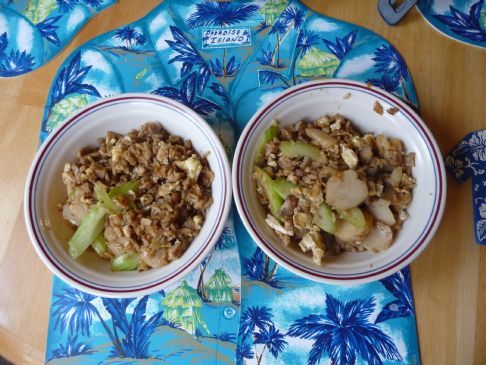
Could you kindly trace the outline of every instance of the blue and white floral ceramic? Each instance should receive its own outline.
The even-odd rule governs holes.
[[[459,41],[465,43],[483,48],[486,48],[486,5],[484,0],[419,0],[417,6],[419,10],[428,22],[435,28],[447,36]]]
[[[316,283],[296,276],[276,264],[256,246],[235,214],[216,248],[199,267],[179,283],[163,292],[129,300],[116,300],[96,297],[71,288],[58,279],[54,281],[46,357],[48,364],[80,363],[85,364],[113,363],[117,364],[156,363],[201,364],[300,364],[414,364],[420,363],[409,269],[380,281],[364,285],[338,287]],[[393,93],[417,107],[417,101],[410,73],[398,51],[381,37],[365,29],[315,13],[297,1],[265,0],[221,2],[205,0],[166,0],[143,19],[94,39],[79,48],[64,62],[54,80],[46,104],[41,133],[42,138],[72,113],[91,102],[101,98],[126,92],[144,92],[168,96],[189,106],[205,118],[219,135],[230,155],[235,145],[235,138],[259,106],[290,86],[312,79],[337,77],[372,83]]]
[[[114,4],[118,0],[0,0],[0,77],[11,77],[21,75],[32,71],[42,66],[58,54],[90,19],[99,12]]]
[[[482,130],[470,133],[445,157],[446,167],[453,177],[461,184],[471,178],[472,182],[472,191],[474,218],[474,226],[476,242],[486,246],[486,130]]]

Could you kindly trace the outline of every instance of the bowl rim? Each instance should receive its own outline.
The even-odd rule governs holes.
[[[204,119],[190,108],[179,102],[169,98],[157,95],[141,93],[126,93],[105,98],[94,102],[80,109],[52,130],[44,142],[40,145],[29,169],[24,190],[24,220],[30,240],[38,256],[52,273],[70,285],[81,290],[98,296],[116,298],[126,298],[154,293],[173,284],[183,278],[201,262],[211,251],[221,235],[230,211],[232,200],[231,169],[228,157],[222,143],[216,133]],[[46,154],[51,144],[62,139],[62,132],[69,127],[80,121],[86,114],[96,112],[101,108],[115,104],[135,101],[143,101],[155,103],[167,106],[197,123],[207,135],[209,141],[214,144],[214,151],[217,161],[223,167],[221,172],[222,178],[222,208],[218,213],[214,222],[205,221],[204,225],[211,222],[212,226],[208,233],[208,239],[203,242],[204,247],[194,253],[194,258],[182,267],[177,267],[163,279],[155,279],[155,283],[134,289],[103,288],[95,284],[91,285],[78,280],[67,273],[54,262],[45,251],[44,245],[36,230],[41,231],[39,227],[40,223],[35,221],[33,214],[33,202],[35,198],[33,186],[40,178],[42,169],[40,165],[46,158]]]
[[[444,165],[439,148],[431,132],[422,119],[412,107],[396,96],[379,88],[357,81],[342,79],[322,79],[305,82],[287,89],[260,107],[254,114],[241,133],[234,155],[232,167],[232,179],[234,199],[240,217],[246,229],[254,241],[268,256],[291,272],[299,276],[315,281],[328,284],[340,284],[350,285],[366,283],[382,279],[400,270],[412,262],[426,247],[438,229],[444,211],[447,188]],[[326,274],[318,275],[310,271],[302,269],[294,265],[285,255],[281,253],[255,230],[258,225],[244,205],[245,194],[243,188],[239,182],[242,178],[244,161],[243,150],[245,145],[249,142],[249,135],[252,130],[261,124],[267,111],[286,98],[291,95],[304,90],[313,89],[332,86],[349,87],[351,91],[359,93],[366,91],[390,102],[390,104],[397,105],[399,109],[421,129],[427,142],[432,148],[430,160],[437,165],[438,184],[439,190],[437,195],[438,199],[432,221],[424,228],[426,232],[419,244],[410,252],[392,265],[370,274],[356,274],[343,277],[338,277]]]

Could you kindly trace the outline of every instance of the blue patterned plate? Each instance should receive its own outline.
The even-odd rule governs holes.
[[[484,0],[419,0],[417,7],[426,20],[437,30],[449,37],[458,41],[482,48],[486,48],[486,5]]]
[[[0,0],[0,77],[14,77],[31,72],[44,65],[57,56],[91,18],[100,12],[116,3],[118,0]]]

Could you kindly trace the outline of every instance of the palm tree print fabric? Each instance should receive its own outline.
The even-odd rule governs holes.
[[[202,263],[199,267],[187,276],[181,282],[166,290],[147,296],[129,299],[114,299],[97,297],[70,287],[59,279],[54,279],[46,356],[46,364],[76,363],[81,364],[98,364],[102,363],[127,364],[177,363],[182,364],[206,364],[210,363],[233,364],[235,355],[240,306],[240,284],[241,280],[237,245],[229,223],[214,250]]]
[[[245,364],[420,364],[410,277],[408,268],[382,281],[360,286],[340,287],[320,284],[297,277],[276,264],[254,244],[236,214],[232,214],[216,247],[197,269],[171,288],[148,296],[126,300],[117,300],[95,297],[72,288],[58,279],[54,280],[46,358],[48,364],[80,363],[87,364],[112,363]],[[167,0],[141,20],[96,38],[74,51],[61,67],[54,79],[45,108],[41,132],[42,140],[62,121],[83,106],[101,98],[126,92],[143,92],[167,96],[188,105],[206,119],[218,134],[230,156],[235,146],[235,139],[257,108],[286,88],[316,78],[342,77],[371,83],[394,93],[416,107],[417,101],[411,77],[403,59],[394,47],[377,35],[362,28],[314,13],[297,1],[269,0],[220,2],[206,0]]]
[[[419,0],[417,5],[420,11],[430,24],[438,30],[446,35],[462,42],[481,47],[486,49],[486,5],[484,0]]]
[[[30,72],[42,66],[58,54],[90,19],[99,12],[114,4],[118,0],[0,0],[0,77],[13,77]]]

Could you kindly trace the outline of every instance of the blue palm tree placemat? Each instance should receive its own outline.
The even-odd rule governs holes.
[[[472,198],[474,227],[475,237],[478,244],[486,245],[486,130],[479,130],[467,134],[452,150],[445,158],[445,165],[448,171],[458,183],[463,183],[470,179],[472,180]]]
[[[44,65],[59,53],[91,18],[99,12],[114,4],[118,0],[0,0],[0,77],[11,77],[21,75],[32,71]]]
[[[419,0],[417,6],[420,11],[427,21],[435,28],[447,36],[457,40],[461,42],[484,48],[486,48],[486,5],[484,0]]]
[[[201,265],[180,282],[164,291],[138,298],[119,300],[95,297],[72,288],[58,279],[54,279],[46,355],[48,364],[80,363],[87,364],[114,363],[241,364],[356,364],[420,364],[409,270],[405,269],[389,278],[365,285],[339,287],[312,282],[296,276],[277,265],[254,244],[236,214],[232,214],[215,249]],[[417,101],[411,77],[403,60],[395,48],[379,36],[363,28],[326,17],[311,11],[297,1],[269,0],[219,2],[203,0],[167,0],[141,20],[91,40],[72,53],[57,72],[46,103],[41,132],[42,141],[53,128],[81,107],[101,98],[126,92],[144,92],[168,96],[189,106],[205,118],[218,134],[229,154],[233,151],[236,137],[258,107],[286,88],[314,78],[341,77],[370,83],[394,93],[416,107]]]

